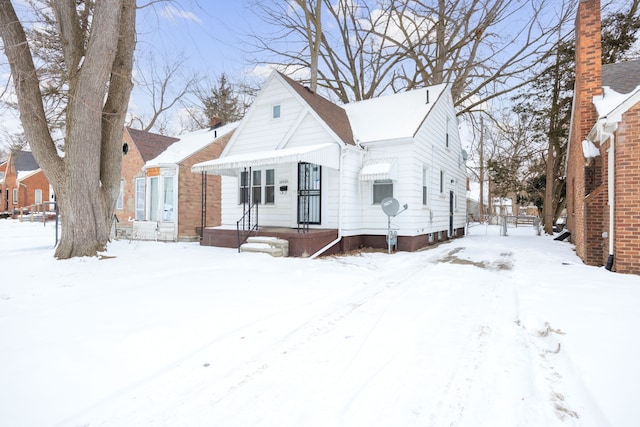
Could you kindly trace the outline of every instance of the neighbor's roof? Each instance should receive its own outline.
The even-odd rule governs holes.
[[[159,155],[175,142],[178,141],[178,138],[170,137],[128,127],[127,130],[138,150],[142,158],[145,162],[151,160]]]
[[[150,167],[171,164],[176,164],[236,129],[240,122],[233,122],[217,128],[213,130],[209,128],[199,130],[182,135],[164,151],[160,155],[146,162],[146,167]]]
[[[611,64],[606,64],[602,66],[602,85],[607,86],[619,93],[624,94],[629,93],[640,86],[640,60],[636,60],[632,61],[628,61]]]
[[[344,143],[354,145],[354,141],[353,137],[352,128],[346,113],[344,109],[319,95],[313,92],[308,88],[281,73],[278,73],[305,101],[331,129]]]
[[[39,166],[33,155],[31,151],[13,151],[11,155],[13,166],[16,173],[23,171],[31,171],[38,170]]]
[[[356,142],[363,143],[413,137],[420,126],[447,86],[443,83],[425,88],[408,91],[343,105],[347,112]]]

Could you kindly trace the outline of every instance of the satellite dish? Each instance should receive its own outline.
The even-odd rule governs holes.
[[[386,215],[391,217],[397,215],[398,212],[400,207],[398,200],[392,197],[386,197],[388,198],[384,198],[381,202],[381,206],[383,211]]]
[[[467,151],[463,149],[462,152],[462,157],[464,161],[467,161],[468,159],[468,155]]]

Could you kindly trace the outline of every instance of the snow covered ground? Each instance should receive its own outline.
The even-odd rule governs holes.
[[[619,426],[640,426],[640,277],[617,274],[581,264],[570,244],[535,235],[530,227],[510,228],[508,237],[500,236],[497,228],[480,225],[469,229],[469,236],[418,253],[374,253],[318,259],[276,258],[189,243],[113,242],[103,259],[53,260],[54,227],[0,219],[0,425],[5,426]]]

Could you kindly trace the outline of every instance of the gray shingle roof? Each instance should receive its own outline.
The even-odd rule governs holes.
[[[12,153],[12,161],[16,172],[27,171],[33,171],[39,169],[39,166],[32,153],[28,151],[16,151]]]
[[[617,92],[623,94],[629,93],[640,85],[640,60],[635,60],[633,61],[629,61],[610,64],[604,64],[602,67],[602,86],[608,86]]]

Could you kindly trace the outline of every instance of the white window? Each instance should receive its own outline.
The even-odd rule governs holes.
[[[150,178],[149,183],[150,192],[149,193],[149,204],[150,208],[149,215],[149,219],[153,221],[158,221],[158,212],[159,180],[157,176]]]
[[[265,186],[265,204],[275,204],[275,173],[274,169],[266,169]]]
[[[380,204],[382,200],[388,197],[393,197],[393,184],[392,180],[388,179],[384,180],[373,180],[373,204]]]
[[[446,122],[446,130],[445,141],[445,145],[448,149],[449,145],[449,129],[450,121],[449,117],[447,117]]]
[[[18,190],[19,189],[15,188],[13,190],[13,204],[18,204]]]
[[[162,204],[163,210],[162,221],[167,222],[173,222],[175,217],[174,216],[175,209],[174,188],[174,176],[165,176],[163,180],[163,197]]]
[[[244,171],[240,173],[239,202],[239,204],[249,203],[249,171]]]
[[[272,106],[272,117],[273,119],[277,119],[281,117],[281,106],[280,104],[276,104]]]
[[[43,196],[42,190],[40,189],[36,189],[35,192],[35,204],[42,204],[43,200],[42,198]]]
[[[250,203],[274,204],[275,200],[275,169],[268,169],[266,170],[252,170],[251,175],[251,182],[249,182],[249,172],[245,171],[241,172],[239,183],[239,204],[249,203],[248,195],[252,196],[251,197]],[[249,188],[251,192],[249,194]]]
[[[119,193],[116,205],[116,209],[118,210],[122,210],[123,208],[123,198],[124,186],[124,182],[122,179],[120,182]]]
[[[135,220],[141,221],[145,219],[145,178],[141,177],[135,179]]]
[[[428,168],[424,167],[423,170],[422,194],[422,204],[425,206],[429,205],[428,204],[428,178],[429,180],[428,173]]]
[[[253,170],[252,177],[252,198],[251,203],[262,203],[262,179],[261,181],[262,174],[262,170]]]

